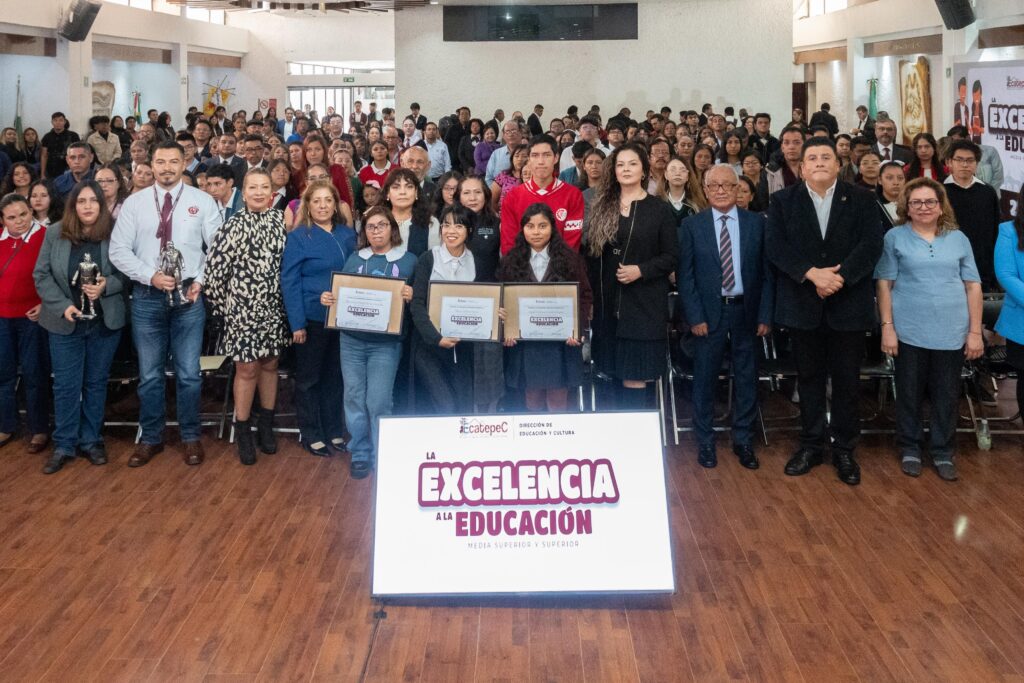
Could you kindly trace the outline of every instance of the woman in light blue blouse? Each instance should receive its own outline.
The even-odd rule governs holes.
[[[926,394],[930,400],[930,455],[941,479],[956,481],[957,473],[953,459],[962,362],[980,357],[984,348],[981,333],[982,293],[980,280],[969,241],[958,229],[943,186],[930,178],[919,178],[908,182],[899,198],[897,212],[899,225],[886,233],[882,257],[876,267],[877,295],[882,328],[881,350],[895,358],[897,440],[904,474],[920,476],[924,441],[922,407]]]
[[[1007,339],[1007,362],[1019,371],[1016,392],[1018,407],[1024,413],[1024,209],[1018,207],[1016,218],[1002,223],[999,227],[994,256],[996,277],[1005,291],[1004,302],[996,326],[996,331]],[[1021,190],[1024,197],[1024,185]]]

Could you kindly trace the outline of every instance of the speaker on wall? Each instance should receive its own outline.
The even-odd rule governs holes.
[[[964,28],[975,22],[976,17],[970,0],[935,0],[939,11],[946,29],[951,30],[956,30]]]
[[[101,7],[101,3],[97,0],[73,0],[70,4],[61,21],[58,31],[60,36],[72,42],[79,42],[84,40],[87,36]]]

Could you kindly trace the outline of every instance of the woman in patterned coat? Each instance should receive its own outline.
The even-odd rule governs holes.
[[[270,176],[264,169],[253,169],[246,174],[243,184],[243,198],[246,208],[233,216],[220,230],[210,247],[205,268],[205,294],[215,316],[224,320],[222,351],[236,363],[233,387],[236,431],[239,458],[244,465],[255,464],[256,453],[250,416],[255,392],[259,389],[260,403],[257,440],[261,451],[268,454],[276,452],[273,421],[277,390],[279,356],[290,340],[281,287],[281,266],[286,234],[283,212],[269,208],[273,195]]]

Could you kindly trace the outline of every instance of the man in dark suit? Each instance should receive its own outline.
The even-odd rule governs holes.
[[[880,118],[876,122],[875,127],[876,141],[872,150],[879,154],[883,162],[890,160],[896,160],[908,165],[914,158],[914,153],[909,147],[895,143],[897,132],[896,123],[888,118]]]
[[[954,104],[953,125],[957,125],[970,126],[970,111],[966,102],[967,92],[967,81],[965,77],[961,77],[958,82],[958,101]]]
[[[755,470],[759,464],[753,448],[752,427],[757,414],[757,339],[770,333],[774,301],[774,278],[764,252],[764,222],[761,215],[736,208],[738,176],[728,164],[713,166],[703,177],[710,208],[685,219],[680,227],[680,260],[677,279],[683,316],[695,337],[693,393],[694,426],[699,446],[698,463],[707,468],[716,467],[717,461],[713,423],[715,389],[726,347],[730,347],[735,393],[732,429],[733,450],[744,467]]]
[[[276,130],[278,135],[282,141],[286,140],[294,134],[295,130],[295,113],[293,107],[286,107],[283,119],[277,121],[276,126]]]
[[[852,486],[860,482],[860,471],[853,454],[859,435],[858,394],[859,368],[864,346],[864,332],[874,327],[876,320],[872,274],[882,250],[882,230],[874,193],[837,180],[840,166],[833,142],[816,136],[807,140],[802,150],[801,173],[802,181],[773,195],[768,214],[766,244],[768,258],[777,269],[775,324],[791,329],[798,373],[801,415],[800,447],[784,468],[787,475],[801,476],[823,462],[823,452],[831,435],[831,454],[840,480]],[[826,431],[826,378],[832,381],[831,422]]]
[[[820,110],[812,115],[810,122],[810,126],[823,125],[828,130],[830,138],[834,139],[839,132],[839,128],[837,120],[830,112],[830,105],[826,102],[821,105]]]
[[[870,116],[867,107],[863,105],[858,105],[856,111],[858,118],[857,127],[851,130],[852,136],[862,136],[873,142],[875,141],[875,127],[876,123],[875,119]]]
[[[245,160],[245,173],[255,168],[265,168],[266,164],[264,160],[265,151],[263,138],[257,134],[247,134],[243,140],[243,152]],[[241,183],[237,187],[242,188]]]
[[[421,109],[419,103],[413,102],[410,106],[410,112],[409,116],[412,117],[415,122],[415,128],[420,131],[424,131],[428,121],[426,116],[420,113]]]
[[[219,164],[226,164],[233,172],[235,179],[235,188],[241,188],[247,168],[247,163],[245,159],[236,155],[237,141],[233,134],[225,134],[220,137],[220,144],[217,157],[212,157],[208,166]]]
[[[530,131],[531,137],[543,134],[544,130],[541,118],[543,116],[544,108],[542,104],[536,104],[533,111],[527,120],[527,125]]]

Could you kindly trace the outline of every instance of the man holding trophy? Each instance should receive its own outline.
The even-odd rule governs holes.
[[[152,163],[156,185],[132,195],[125,201],[111,237],[110,258],[116,267],[135,281],[131,310],[133,338],[138,353],[140,381],[139,387],[141,439],[128,463],[132,468],[144,465],[163,449],[163,432],[165,424],[165,365],[169,351],[173,359],[177,393],[177,418],[184,450],[183,458],[188,465],[200,465],[204,458],[200,440],[199,412],[201,383],[199,358],[201,353],[205,316],[201,293],[205,261],[204,246],[210,244],[222,221],[217,205],[209,194],[181,182],[185,167],[184,150],[177,142],[167,141],[157,145],[153,153]]]

